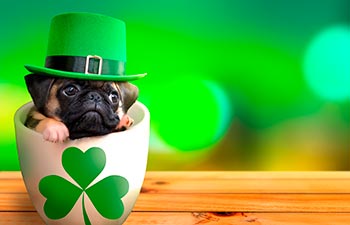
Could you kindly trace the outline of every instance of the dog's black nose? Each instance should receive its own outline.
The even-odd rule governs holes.
[[[96,92],[90,92],[88,95],[89,100],[96,102],[100,102],[102,98],[101,95]]]

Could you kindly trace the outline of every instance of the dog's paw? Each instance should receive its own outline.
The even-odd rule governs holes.
[[[120,121],[116,129],[118,131],[122,131],[127,129],[132,126],[132,125],[134,122],[134,120],[132,118],[125,114]]]
[[[61,122],[54,119],[49,118],[43,119],[45,120],[40,121],[36,129],[38,132],[42,133],[44,140],[52,142],[63,142],[68,139],[69,135],[69,133],[68,129],[65,125],[65,124]]]

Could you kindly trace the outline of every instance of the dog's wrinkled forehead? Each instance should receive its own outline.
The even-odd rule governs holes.
[[[84,89],[99,90],[109,91],[113,90],[117,90],[117,86],[116,86],[115,82],[103,81],[98,81],[92,80],[94,81],[88,80],[69,79],[56,79],[58,80],[54,83],[60,86],[64,86],[74,84],[78,85]]]

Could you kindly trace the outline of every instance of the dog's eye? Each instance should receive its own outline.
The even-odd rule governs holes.
[[[63,93],[68,96],[72,96],[76,94],[78,91],[79,93],[79,89],[76,87],[72,85],[68,85],[68,86],[64,88]]]
[[[111,92],[109,96],[109,100],[110,99],[112,103],[117,103],[119,99],[118,93],[116,92]]]

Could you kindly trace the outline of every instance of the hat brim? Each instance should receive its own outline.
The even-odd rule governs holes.
[[[120,75],[92,74],[88,74],[82,73],[57,70],[49,68],[32,65],[25,65],[25,68],[29,71],[33,73],[45,75],[55,76],[65,78],[81,79],[88,80],[94,80],[115,81],[131,81],[136,80],[142,78],[147,75],[147,73],[132,75]]]

